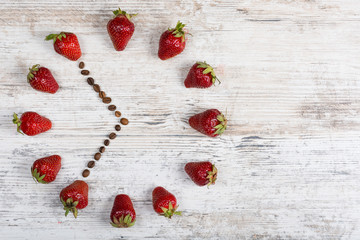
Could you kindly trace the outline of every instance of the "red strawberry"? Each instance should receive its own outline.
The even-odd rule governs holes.
[[[216,76],[214,71],[212,67],[205,62],[198,62],[193,65],[188,74],[184,82],[186,88],[207,88],[213,85],[216,81],[220,82],[218,78]]]
[[[116,196],[110,216],[112,226],[120,228],[125,228],[130,227],[134,225],[136,220],[136,214],[131,200],[129,196],[124,194],[121,194]]]
[[[174,195],[172,194],[162,187],[158,186],[153,190],[152,195],[153,207],[156,212],[166,217],[171,218],[174,214],[179,215],[181,215],[181,212],[176,211],[178,207],[177,205],[177,201]]]
[[[39,91],[51,93],[53,94],[56,93],[59,88],[59,86],[49,69],[42,67],[38,64],[32,66],[32,68],[29,68],[29,72],[27,76],[27,79],[31,86],[35,89]]]
[[[194,183],[200,186],[215,184],[215,182],[217,178],[217,168],[213,164],[208,161],[203,161],[205,162],[190,162],[185,165],[185,170]]]
[[[108,22],[107,26],[107,30],[114,47],[116,51],[123,51],[127,45],[131,38],[134,32],[135,28],[134,24],[130,21],[132,17],[138,15],[136,14],[129,14],[124,11],[122,11],[119,7],[119,10],[113,11],[115,17]]]
[[[227,125],[227,120],[224,116],[219,110],[215,109],[210,109],[195,115],[189,118],[189,123],[191,127],[200,132],[206,135],[211,137],[215,137],[222,134],[226,129]]]
[[[61,167],[61,157],[58,155],[54,155],[42,158],[41,158],[35,161],[32,166],[31,169],[32,175],[34,179],[35,180],[40,183],[49,183],[54,181]]]
[[[73,61],[74,61],[78,60],[81,56],[82,55],[79,42],[78,41],[77,37],[74,33],[62,32],[58,34],[51,34],[46,37],[45,40],[53,40],[54,42],[54,48],[56,52],[65,57]]]
[[[88,184],[85,182],[81,180],[77,180],[71,184],[63,189],[60,193],[60,199],[64,207],[65,212],[65,216],[67,216],[69,212],[72,212],[75,218],[76,218],[78,213],[78,209],[82,209],[86,207],[88,204]]]
[[[13,123],[17,125],[17,131],[22,134],[25,134],[29,136],[33,136],[47,131],[51,129],[52,125],[51,121],[47,118],[42,116],[35,112],[26,112],[22,114],[20,120],[15,112],[13,115]]]
[[[171,29],[170,28],[162,34],[160,38],[159,45],[158,55],[161,60],[165,60],[173,57],[179,54],[184,50],[186,41],[185,37],[185,33],[183,29],[185,25],[178,21],[178,22],[175,28]]]

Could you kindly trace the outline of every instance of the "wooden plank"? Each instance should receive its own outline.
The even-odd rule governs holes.
[[[15,1],[4,0],[0,6],[0,64],[2,68],[0,80],[0,127],[2,131],[1,143],[0,187],[0,234],[5,239],[120,239],[356,239],[360,239],[359,222],[360,209],[359,180],[359,103],[360,2],[345,0],[318,1],[299,0],[295,1],[281,0],[237,1],[233,0],[195,1],[103,1],[67,0],[57,1]],[[87,180],[90,187],[89,206],[79,213],[79,219],[65,218],[58,197],[59,190],[76,179],[81,179],[81,172],[118,120],[105,107],[80,73],[76,63],[61,57],[54,52],[50,43],[42,41],[47,34],[64,30],[75,32],[78,36],[83,52],[82,59],[95,79],[112,99],[124,116],[129,118],[130,123],[111,144]],[[130,13],[140,13],[135,19],[136,31],[126,50],[121,53],[114,51],[106,31],[106,23],[119,5]],[[212,139],[200,135],[190,128],[187,122],[188,117],[207,108],[215,108],[228,113],[229,127],[223,137]],[[178,21],[183,20],[192,34],[182,55],[167,61],[157,59],[158,40],[161,32]],[[55,125],[51,131],[35,137],[26,137],[17,135],[10,119],[13,112],[30,111],[36,111],[50,118]],[[188,70],[197,60],[205,60],[215,66],[222,85],[207,90],[187,89],[182,85]],[[108,222],[113,199],[118,193],[128,193],[133,200],[138,217],[135,227],[128,229],[113,229]],[[46,185],[37,185],[31,180],[30,167],[35,159],[54,153],[62,155],[63,165],[56,182]],[[151,206],[151,190],[158,185],[166,187],[176,195],[184,216],[167,220],[156,216]],[[209,189],[195,186],[182,170],[187,161],[214,161],[220,171],[217,184]],[[27,68],[36,63],[49,67],[62,88],[54,95],[36,92],[26,84]]]

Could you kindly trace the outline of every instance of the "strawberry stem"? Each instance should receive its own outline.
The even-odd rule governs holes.
[[[213,184],[215,184],[215,182],[217,178],[217,169],[214,164],[213,166],[212,164],[212,171],[208,171],[207,173],[208,173],[207,179],[209,179],[209,183],[207,185],[208,187]]]
[[[180,211],[176,211],[178,207],[178,205],[174,207],[173,206],[170,200],[169,202],[168,209],[163,207],[160,208],[164,211],[159,215],[162,215],[166,217],[171,219],[171,218],[174,214],[177,215],[181,215],[181,212]]]
[[[220,135],[226,130],[227,126],[227,120],[223,114],[219,114],[217,117],[217,120],[220,121],[220,124],[219,124],[213,128],[217,129],[214,134],[215,135]]]
[[[29,67],[29,72],[27,76],[27,79],[29,83],[34,77],[34,72],[37,72],[39,70],[40,66],[39,64],[37,64],[33,65],[30,69]]]
[[[57,39],[60,41],[63,39],[61,38],[66,38],[66,36],[65,32],[62,32],[58,34],[49,34],[48,37],[47,35],[45,39],[46,41],[53,40],[54,44]]]
[[[35,167],[34,171],[33,169],[31,169],[33,178],[35,181],[36,182],[46,184],[49,183],[43,180],[45,178],[46,174],[44,174],[40,176],[40,171],[39,173]]]
[[[129,21],[130,19],[131,21],[131,18],[138,15],[139,14],[129,14],[125,12],[127,11],[123,11],[119,8],[118,10],[113,11],[113,12],[116,18],[118,15],[123,15],[127,17]]]
[[[21,133],[23,135],[25,134],[21,131],[20,126],[21,128],[21,121],[18,117],[16,113],[14,113],[13,116],[13,123],[17,125],[17,132]]]
[[[217,80],[218,81],[220,85],[221,82],[217,77],[215,73],[213,68],[208,64],[204,61],[205,62],[197,62],[198,65],[197,68],[204,68],[203,74],[206,74],[211,73],[212,78],[212,82],[214,86]]]
[[[134,225],[136,220],[132,221],[132,218],[130,214],[129,214],[124,217],[124,215],[122,215],[118,220],[114,215],[113,218],[113,222],[109,223],[114,227],[121,228],[125,228],[130,227]]]
[[[65,216],[67,216],[69,212],[72,212],[75,218],[77,218],[78,211],[77,210],[76,206],[78,205],[78,201],[76,201],[74,202],[72,198],[68,198],[65,203],[62,197],[61,200],[61,201],[64,207],[65,212]]]
[[[168,30],[172,32],[173,35],[175,35],[175,37],[181,37],[183,43],[185,40],[185,33],[183,29],[185,26],[185,24],[184,24],[179,21],[178,21],[176,26],[174,27],[176,28],[169,28]]]

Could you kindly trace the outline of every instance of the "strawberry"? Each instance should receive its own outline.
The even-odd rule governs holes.
[[[82,209],[86,207],[88,204],[88,184],[85,182],[81,180],[76,180],[71,184],[63,189],[60,193],[60,199],[64,207],[65,212],[65,216],[67,216],[69,212],[72,212],[75,218],[77,218],[78,210],[78,209]]]
[[[127,45],[131,38],[134,32],[135,28],[134,24],[130,21],[132,17],[138,15],[136,14],[129,14],[119,8],[118,10],[113,11],[115,17],[108,22],[107,26],[107,30],[114,47],[116,51],[123,51]]]
[[[179,54],[184,50],[186,41],[185,37],[185,33],[183,29],[185,25],[178,21],[178,22],[175,28],[171,29],[170,28],[162,34],[160,38],[159,45],[158,55],[161,60],[165,60],[173,57]]]
[[[227,120],[224,116],[219,110],[215,109],[210,109],[195,115],[189,118],[189,123],[191,127],[200,132],[206,135],[211,137],[215,137],[222,134],[226,129],[227,125]]]
[[[73,33],[66,32],[62,32],[58,34],[51,34],[46,37],[45,40],[53,40],[54,42],[54,48],[57,53],[69,59],[70,60],[74,61],[78,60],[81,56],[82,55],[79,42],[78,41],[77,36]]]
[[[217,178],[217,168],[213,164],[208,161],[203,161],[205,162],[190,162],[186,164],[184,169],[189,176],[196,185],[202,186],[214,184]]]
[[[41,158],[35,161],[32,166],[31,169],[32,175],[34,179],[35,180],[40,183],[49,183],[54,181],[61,167],[61,157],[58,155],[54,155],[42,158]]]
[[[166,217],[171,218],[174,214],[179,215],[181,215],[181,212],[176,211],[178,207],[177,205],[177,201],[174,195],[172,194],[162,187],[159,186],[154,189],[152,193],[152,197],[153,207],[156,212]]]
[[[27,76],[27,79],[30,85],[36,90],[53,94],[56,93],[59,88],[59,86],[49,69],[42,67],[38,64],[32,66],[32,68],[29,68],[29,72]]]
[[[136,220],[136,214],[131,200],[129,196],[124,194],[121,194],[116,196],[110,216],[112,226],[120,228],[125,228],[130,227],[134,225]]]
[[[213,69],[210,65],[205,62],[198,62],[193,65],[188,74],[184,82],[186,88],[207,88],[213,85],[216,81],[220,82],[218,78],[217,78]]]
[[[42,116],[35,112],[26,112],[22,114],[20,120],[15,112],[13,115],[13,123],[17,125],[17,131],[22,134],[25,134],[29,136],[33,136],[47,131],[51,129],[52,125],[51,121],[47,118]]]

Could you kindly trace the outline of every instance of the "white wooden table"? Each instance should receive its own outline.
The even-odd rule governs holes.
[[[0,239],[9,239],[231,239],[360,239],[360,147],[360,83],[360,1],[351,0],[198,0],[108,1],[60,0],[22,1],[2,0],[0,6],[0,124],[1,132],[0,197]],[[65,218],[58,196],[61,189],[76,179],[82,179],[81,172],[110,132],[117,121],[80,74],[76,64],[56,54],[51,43],[43,40],[46,34],[69,30],[77,34],[83,51],[83,60],[91,74],[130,122],[110,145],[87,179],[90,189],[88,207],[80,212],[78,219]],[[106,25],[116,7],[139,15],[133,20],[137,28],[125,52],[115,52],[106,31]],[[216,108],[227,113],[230,127],[222,137],[214,139],[202,136],[189,127],[187,117],[208,108]],[[183,53],[168,61],[158,60],[157,53],[159,36],[167,27],[175,25],[181,19],[192,34]],[[53,129],[47,133],[32,137],[18,135],[11,121],[13,112],[22,113],[33,110],[53,120]],[[216,71],[222,82],[220,86],[205,90],[184,88],[183,81],[193,62],[203,60],[217,67]],[[109,225],[109,216],[114,197],[121,193],[130,194],[138,216],[136,226],[128,229],[115,229]],[[187,161],[211,160],[216,163],[220,174],[217,183],[209,189],[196,187],[182,170]],[[52,154],[61,154],[63,166],[55,182],[47,185],[34,184],[29,170],[35,159]],[[50,68],[62,88],[54,95],[36,92],[25,82],[28,68],[36,62]],[[158,185],[164,186],[177,196],[183,216],[168,220],[155,214],[151,202],[151,190]]]

